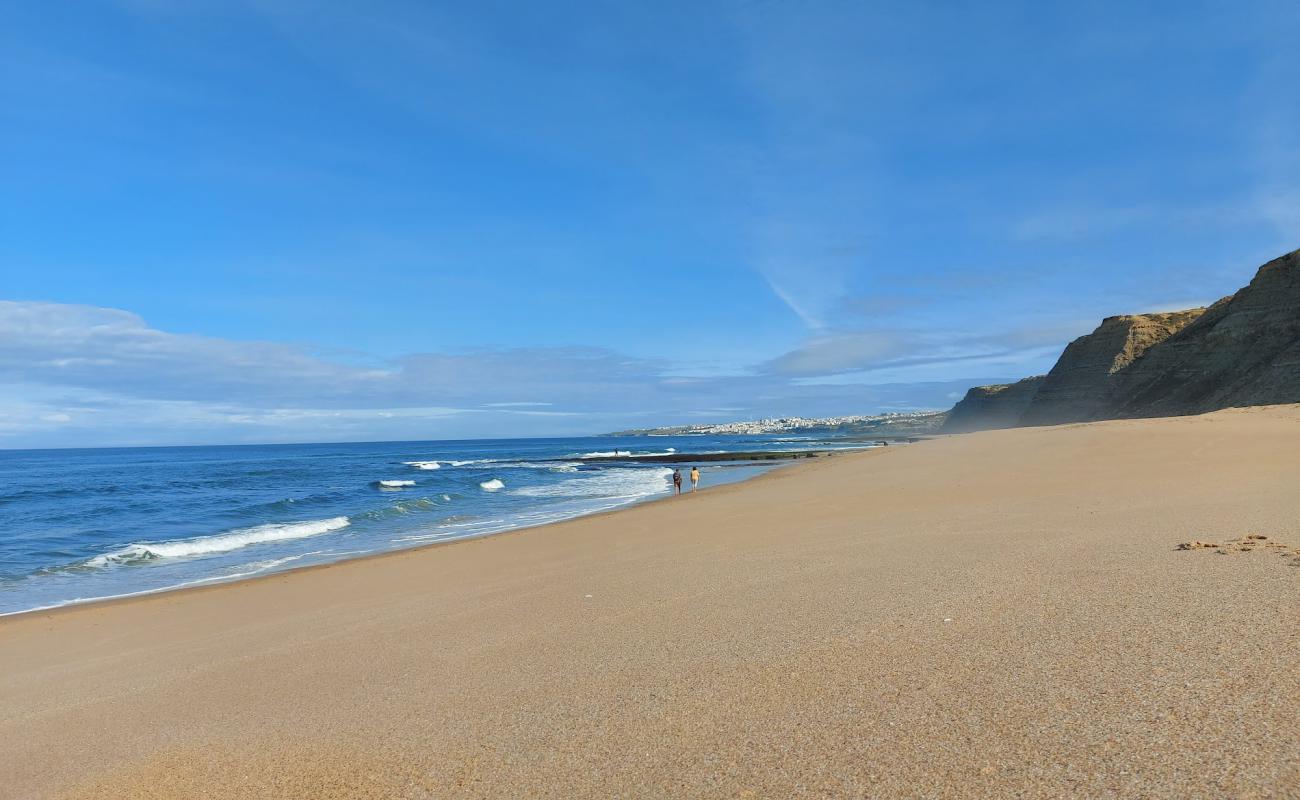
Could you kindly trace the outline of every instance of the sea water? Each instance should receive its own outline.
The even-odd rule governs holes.
[[[21,451],[0,451],[0,614],[220,582],[373,553],[485,535],[590,514],[669,494],[672,466],[689,469],[691,453],[827,449],[862,445],[813,437],[749,436],[631,437]],[[771,468],[771,464],[700,464],[704,487],[744,479]],[[681,460],[671,464],[599,460],[647,454],[669,454]]]

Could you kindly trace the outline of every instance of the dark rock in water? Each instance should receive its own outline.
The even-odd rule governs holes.
[[[1107,415],[1112,405],[1115,382],[1111,378],[1134,363],[1151,349],[1190,324],[1205,312],[1205,307],[1183,311],[1117,316],[1104,319],[1096,330],[1071,342],[1045,378],[1020,419],[1022,425],[1047,425],[1088,420]]]
[[[1023,413],[1035,396],[1045,378],[1037,375],[1015,383],[973,387],[950,412],[940,432],[945,433],[957,433],[981,430],[1014,427],[1019,423]]]
[[[1262,266],[1249,285],[1207,308],[1106,318],[1094,332],[1071,342],[1048,375],[1007,385],[973,388],[953,409],[942,431],[946,433],[1021,425],[1042,425],[1119,418],[1196,414],[1230,407],[1300,402],[1300,251],[1294,251]]]

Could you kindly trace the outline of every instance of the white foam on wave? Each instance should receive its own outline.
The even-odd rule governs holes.
[[[553,461],[535,461],[500,459],[479,459],[477,460],[453,461],[441,462],[455,467],[470,466],[482,466],[491,465],[492,468],[551,469],[564,464]]]
[[[501,518],[485,518],[459,515],[442,520],[434,529],[397,538],[395,542],[427,544],[476,537],[548,524],[621,507],[635,501],[670,491],[672,469],[624,467],[583,473],[582,477],[565,480],[558,485],[523,487],[510,491],[511,495],[551,499],[559,501]]]
[[[630,450],[597,451],[581,454],[574,457],[582,459],[602,458],[656,456],[666,456],[673,455],[677,452],[676,448],[667,448],[663,451],[653,452],[643,452],[635,453]]]
[[[415,481],[411,480],[380,480],[376,483],[382,488],[394,489],[415,486]]]
[[[393,542],[424,542],[437,540],[462,538],[480,533],[497,532],[514,527],[504,520],[488,519],[474,515],[453,515],[437,523],[431,532],[407,535],[396,538]]]
[[[593,497],[620,499],[633,499],[663,493],[669,490],[672,470],[668,468],[630,468],[614,468],[588,473],[550,485],[528,486],[512,490],[511,494],[519,496],[556,498]]]
[[[373,509],[357,516],[375,520],[383,520],[402,515],[421,513],[438,507],[438,501],[429,497],[420,497],[405,500],[379,509]]]
[[[46,605],[6,612],[0,612],[0,617],[58,608],[86,603],[142,596],[211,583],[232,581],[256,575],[300,559],[323,554],[327,551],[314,551],[293,556],[250,563],[238,571],[205,577],[132,592],[86,597],[77,597]],[[328,554],[334,556],[361,554],[365,551],[336,551]]]
[[[546,469],[559,470],[576,464],[553,460],[533,461],[514,459],[487,459],[419,461],[402,462],[406,465],[416,469],[429,470],[439,469],[444,466],[455,467],[486,467],[507,469]],[[581,456],[573,456],[569,458],[583,458],[603,455],[610,456],[617,455],[621,456],[630,455],[630,451],[618,451],[617,453],[589,454]]]
[[[493,478],[493,479],[480,483],[480,488],[486,491],[497,491],[505,488],[505,484],[500,479]]]
[[[87,566],[97,567],[170,558],[179,558],[228,552],[256,544],[305,538],[342,529],[350,525],[349,517],[341,516],[327,519],[290,523],[275,523],[234,530],[218,535],[182,540],[153,543],[135,543],[116,551],[91,558],[85,562]]]

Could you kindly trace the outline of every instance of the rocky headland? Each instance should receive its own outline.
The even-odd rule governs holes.
[[[1095,331],[1070,343],[1048,375],[1028,378],[1017,383],[973,388],[950,412],[941,432],[954,433],[988,429],[1124,418],[1187,415],[1240,406],[1300,403],[1300,251],[1293,251],[1262,266],[1248,286],[1206,308],[1106,317]]]
[[[946,433],[966,432],[976,430],[1016,427],[1020,423],[1020,419],[1044,381],[1046,376],[1035,376],[1010,384],[1000,384],[972,387],[950,412],[941,430]]]

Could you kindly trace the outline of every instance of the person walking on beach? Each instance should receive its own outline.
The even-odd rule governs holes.
[[[692,466],[690,472],[691,490],[693,494],[697,489],[700,476],[700,472],[698,466]]]
[[[679,469],[674,468],[672,478],[675,494],[680,495],[682,491],[682,477]]]

